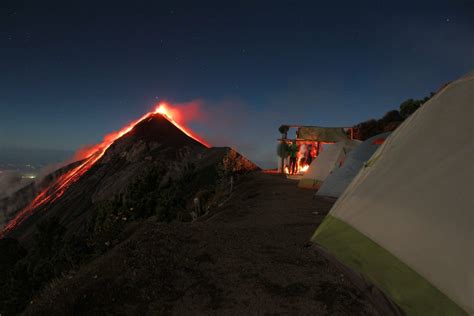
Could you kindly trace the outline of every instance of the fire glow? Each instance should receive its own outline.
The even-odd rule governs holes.
[[[307,165],[302,166],[299,170],[299,172],[303,172],[303,173],[307,171],[309,167],[309,165],[305,164]]]
[[[75,157],[78,160],[82,160],[77,166],[61,176],[49,186],[38,194],[30,203],[13,218],[10,220],[0,233],[0,238],[13,229],[29,217],[35,209],[43,205],[50,204],[59,199],[70,186],[74,183],[94,165],[104,154],[114,141],[131,131],[138,123],[154,115],[159,114],[180,129],[183,133],[207,147],[211,147],[209,144],[189,129],[178,123],[181,114],[179,109],[171,107],[164,103],[160,103],[153,111],[146,114],[139,119],[129,124],[117,132],[111,133],[105,136],[102,142],[96,145],[79,151]]]
[[[309,169],[309,165],[307,164],[303,164],[297,163],[295,174],[296,175],[303,174]],[[291,174],[288,166],[285,166],[284,170],[285,172],[285,174],[289,175]]]

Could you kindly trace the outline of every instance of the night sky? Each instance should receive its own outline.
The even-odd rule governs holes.
[[[257,162],[275,161],[277,129],[282,123],[330,126],[348,126],[372,118],[378,118],[408,98],[422,98],[442,85],[474,68],[474,0],[414,1],[191,1],[187,2],[169,1],[63,1],[55,3],[46,1],[0,1],[0,146],[28,147],[74,150],[82,146],[99,142],[102,137],[151,110],[159,99],[178,104],[192,102],[199,104],[201,115],[190,125],[213,144],[234,146]]]

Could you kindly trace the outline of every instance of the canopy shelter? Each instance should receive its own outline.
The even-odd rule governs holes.
[[[322,142],[329,143],[333,143],[343,141],[348,139],[348,136],[344,128],[331,128],[311,126],[302,126],[298,128],[296,133],[297,135],[297,139],[317,141]]]
[[[298,157],[298,170],[306,170],[311,162],[306,163],[300,158],[304,158],[307,162],[306,156],[308,156],[312,153],[307,154],[303,152],[308,148],[313,148],[313,153],[311,159],[316,158],[321,153],[323,144],[332,144],[354,138],[353,137],[353,129],[349,127],[325,127],[313,126],[291,125],[282,125],[279,129],[282,138],[278,139],[280,145],[278,150],[279,160],[279,169],[282,174],[285,170],[286,161],[288,154],[287,145],[293,142],[296,142],[301,150]],[[288,138],[288,133],[290,129],[296,129],[296,138]]]
[[[326,179],[315,195],[321,196],[339,197],[349,185],[350,183],[364,165],[370,158],[376,150],[385,140],[391,133],[387,132],[372,137],[366,140],[356,148],[348,154],[347,158],[341,167],[336,166],[331,174]]]
[[[344,163],[346,157],[352,150],[358,146],[361,142],[357,140],[350,140],[346,139],[346,140],[338,142],[331,146],[326,150],[312,162],[308,169],[303,175],[299,182],[298,187],[303,188],[318,189],[325,180],[327,176],[331,173],[333,169],[337,168]]]
[[[312,238],[315,245],[332,256],[356,275],[360,275],[399,307],[406,315],[474,315],[474,200],[472,192],[474,185],[474,146],[472,120],[474,116],[474,71],[467,75],[445,87],[415,112],[382,144],[340,197]]]

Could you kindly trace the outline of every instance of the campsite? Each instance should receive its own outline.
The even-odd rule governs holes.
[[[7,1],[2,10],[0,97],[0,315],[350,315],[419,316],[474,315],[474,133],[471,122],[474,117],[474,3],[463,1],[336,2],[212,2],[52,2]]]
[[[95,231],[86,233],[86,239],[106,240],[107,250],[100,245],[77,244],[77,236],[67,232],[80,228],[80,212],[72,222],[69,214],[62,221],[70,224],[57,231],[57,217],[51,217],[51,227],[36,237],[48,241],[65,239],[77,257],[72,266],[82,265],[81,269],[69,271],[54,283],[43,289],[27,307],[24,314],[65,314],[72,309],[89,313],[176,313],[248,313],[259,312],[345,315],[355,313],[374,315],[462,314],[472,308],[470,284],[465,276],[470,274],[472,258],[464,252],[472,242],[470,199],[458,209],[447,212],[452,199],[470,196],[469,188],[453,188],[447,180],[450,176],[461,181],[469,181],[467,173],[456,167],[464,158],[463,154],[450,155],[459,144],[465,144],[465,151],[473,150],[470,134],[461,130],[469,125],[467,116],[460,118],[459,114],[471,107],[474,94],[473,71],[443,88],[392,132],[377,134],[362,142],[350,139],[327,145],[299,178],[286,174],[284,169],[258,171],[252,163],[234,152],[210,150],[191,139],[189,145],[206,157],[202,162],[196,161],[195,177],[214,164],[208,159],[223,159],[227,174],[222,174],[213,196],[199,200],[206,213],[195,209],[195,219],[168,223],[156,222],[156,216],[139,214],[147,209],[134,209],[117,201],[115,208],[95,207],[107,217],[96,223]],[[131,168],[145,153],[134,145],[137,140],[157,141],[151,130],[163,128],[164,121],[153,113],[141,121],[107,151],[101,164],[109,164],[125,146],[133,146],[128,152],[134,152]],[[3,234],[16,237],[25,244],[37,243],[31,238],[37,215],[32,216],[19,212],[13,226],[4,226]],[[24,254],[22,247],[3,238],[2,245],[19,264],[38,257]],[[88,194],[92,179],[83,176],[65,193],[66,201],[72,199],[76,191]],[[59,243],[42,255],[59,263],[72,254]],[[450,133],[438,128],[440,122],[466,122]],[[181,132],[169,123],[167,134],[176,133],[170,146],[180,143]],[[450,260],[439,260],[438,248],[443,246]],[[23,282],[20,278],[9,285],[13,290]],[[438,165],[441,160],[445,167],[425,169],[431,164]],[[128,287],[139,288],[144,292],[129,293]],[[116,222],[120,220],[132,221],[127,226]],[[451,137],[457,137],[459,143],[449,143]],[[134,194],[137,202],[147,197]],[[446,144],[441,150],[438,145],[439,140]],[[454,105],[446,114],[446,104]],[[50,187],[46,194],[57,194]],[[61,213],[61,204],[53,202]],[[447,236],[438,233],[456,231]],[[96,251],[108,254],[98,257]]]

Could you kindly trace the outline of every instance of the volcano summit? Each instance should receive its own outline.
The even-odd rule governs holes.
[[[231,172],[244,172],[256,169],[255,165],[229,148],[212,148],[204,141],[187,129],[178,124],[169,114],[169,108],[162,104],[154,111],[147,114],[118,132],[107,135],[103,142],[82,153],[85,158],[63,168],[61,173],[34,197],[30,197],[29,203],[21,209],[8,210],[2,235],[15,237],[27,241],[35,227],[35,223],[46,218],[57,217],[63,225],[73,227],[75,232],[84,230],[88,215],[96,204],[111,199],[121,199],[125,202],[125,197],[130,187],[151,174],[156,175],[155,183],[148,184],[150,189],[159,191],[188,172],[197,172],[202,169],[211,169],[230,154],[239,167]],[[158,199],[150,204],[155,207]],[[203,190],[203,186],[195,189]],[[213,172],[208,170],[211,177]]]

